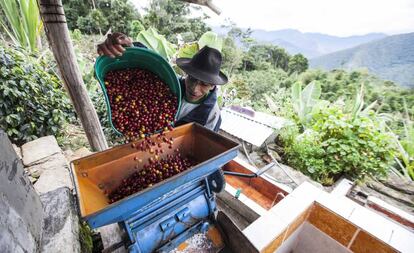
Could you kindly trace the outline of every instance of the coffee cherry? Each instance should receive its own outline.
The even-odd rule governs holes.
[[[177,97],[170,91],[169,87],[154,74],[149,71],[136,68],[134,69],[115,70],[110,71],[106,74],[104,83],[106,87],[110,106],[112,113],[112,120],[115,127],[126,136],[128,140],[139,137],[144,138],[146,134],[154,133],[160,129],[168,130],[172,130],[171,124],[177,111],[178,101]]]
[[[123,179],[119,187],[109,194],[108,195],[109,203],[115,202],[128,196],[143,190],[144,189],[160,182],[179,173],[188,169],[196,163],[185,157],[182,157],[180,153],[176,153],[173,155],[168,155],[164,158],[155,159],[151,157],[152,162],[144,165],[141,170],[135,172],[127,178]]]

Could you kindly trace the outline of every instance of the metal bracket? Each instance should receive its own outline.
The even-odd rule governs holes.
[[[176,215],[175,215],[177,220],[181,222],[182,222],[190,215],[190,211],[188,207],[187,207],[182,210],[176,213]]]
[[[164,221],[165,222],[160,223],[161,230],[164,232],[163,235],[163,240],[165,240],[169,237],[171,233],[174,229],[175,224],[177,223],[174,217],[171,217]]]

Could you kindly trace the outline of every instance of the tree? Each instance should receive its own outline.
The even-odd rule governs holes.
[[[305,57],[301,54],[296,54],[289,60],[288,69],[289,69],[289,73],[293,73],[295,72],[301,74],[299,73],[305,72],[308,68],[308,61],[306,57]]]
[[[109,24],[108,20],[107,19],[104,15],[101,10],[97,9],[93,9],[86,17],[80,17],[77,21],[77,26],[81,28],[83,33],[94,34],[98,33],[102,34],[102,29],[106,30]]]
[[[249,28],[243,30],[242,28],[237,27],[235,23],[229,20],[226,20],[227,24],[221,26],[224,28],[228,29],[227,37],[228,35],[228,37],[233,39],[236,43],[241,43],[243,47],[242,49],[246,51],[248,50],[250,46],[254,43],[254,39],[251,36],[251,35],[253,31]]]
[[[245,54],[243,58],[243,66],[244,70],[250,71],[255,70],[265,70],[270,68],[277,69],[283,69],[284,71],[288,71],[288,67],[290,56],[285,50],[274,45],[266,44],[253,44]]]
[[[129,35],[130,29],[130,24],[132,21],[140,18],[138,12],[132,3],[128,0],[99,0],[97,2],[101,9],[105,17],[107,17],[109,24],[107,28],[108,30],[109,28],[113,31],[121,32]]]
[[[79,18],[88,16],[89,12],[92,10],[92,6],[91,6],[89,1],[81,0],[62,0],[62,1],[69,30],[79,29],[78,23],[77,23]]]
[[[243,73],[238,77],[246,82],[246,86],[249,90],[250,98],[254,103],[258,103],[260,100],[264,99],[263,95],[267,93],[271,94],[276,92],[279,88],[284,79],[286,79],[287,75],[283,70],[279,69],[274,70],[270,69],[268,70],[263,70],[247,71]]]
[[[177,34],[181,34],[185,42],[196,41],[201,35],[210,30],[210,28],[203,21],[208,17],[205,15],[201,17],[191,18],[187,17],[190,13],[190,7],[188,3],[172,0],[152,0],[147,11],[147,15],[144,16],[142,20],[144,26],[148,28],[151,27],[155,28],[159,33],[165,36],[170,42],[177,43]],[[201,7],[193,7],[192,8],[198,9]]]
[[[108,30],[116,31],[128,34],[130,31],[132,21],[138,19],[139,15],[133,4],[128,0],[95,0],[91,1],[73,0],[62,0],[68,22],[68,26],[70,30],[78,29],[84,33],[104,33]]]
[[[239,49],[235,43],[234,39],[230,37],[226,37],[224,40],[222,49],[223,61],[222,68],[225,70],[229,77],[231,77],[234,71],[241,67],[243,55],[243,51],[240,48]]]
[[[286,50],[277,46],[272,46],[269,51],[271,64],[272,64],[274,68],[280,68],[287,72],[289,63],[291,57],[290,56],[286,51]]]

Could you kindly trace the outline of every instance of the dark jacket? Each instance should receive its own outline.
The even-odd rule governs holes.
[[[217,100],[217,88],[213,88],[215,89],[209,93],[199,106],[198,106],[181,119],[174,124],[177,126],[192,122],[196,122],[201,125],[205,126],[208,120],[211,113],[218,113],[219,118],[216,124],[212,130],[216,132],[220,129],[221,121],[220,111],[216,112],[218,105],[216,108]],[[179,78],[181,89],[183,96],[183,100],[185,95],[185,85],[184,78]]]

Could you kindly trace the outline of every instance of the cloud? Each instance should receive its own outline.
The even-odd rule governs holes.
[[[225,17],[227,17],[234,21],[239,27],[249,27],[257,29],[272,30],[286,29],[290,28],[300,30],[304,32],[318,32],[341,36],[345,36],[369,33],[372,32],[382,32],[391,34],[414,31],[414,5],[412,0],[311,0],[257,0],[253,1],[227,0],[213,1],[222,11],[221,17],[209,13],[212,18],[208,22],[209,24],[218,25],[222,23]]]
[[[224,20],[228,18],[235,22],[239,27],[269,30],[292,29],[296,29],[305,32],[316,32],[340,36],[359,35],[374,32],[379,32],[391,34],[410,32],[414,32],[414,0],[256,0],[252,1],[244,0],[212,0],[222,11],[222,15],[218,16],[204,6],[202,10],[211,17],[207,22],[211,25],[218,26],[224,24]],[[131,0],[140,6],[146,6],[149,0]]]

